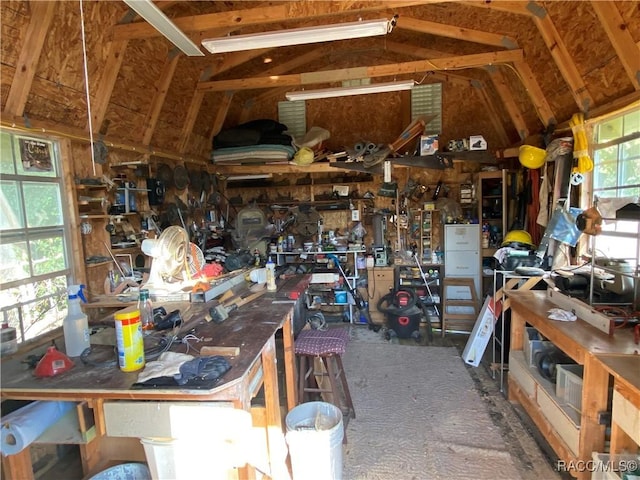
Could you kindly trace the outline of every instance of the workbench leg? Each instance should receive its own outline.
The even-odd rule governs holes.
[[[265,399],[267,438],[267,445],[271,472],[271,476],[274,480],[278,480],[282,479],[286,480],[291,478],[286,464],[287,450],[282,425],[279,394],[276,355],[275,338],[274,335],[264,347],[261,354],[264,376],[264,381],[263,385],[264,389]]]
[[[297,378],[296,371],[295,350],[293,328],[293,319],[291,314],[288,314],[283,327],[283,338],[285,379],[287,403],[287,411],[289,411],[295,407],[298,401],[297,397],[296,378]]]
[[[2,464],[4,476],[7,480],[34,480],[33,466],[31,460],[30,447],[27,447],[17,454],[6,456],[2,455]]]
[[[593,354],[586,354],[584,362],[583,384],[589,388],[583,388],[582,395],[582,413],[580,431],[580,452],[578,452],[578,459],[587,462],[592,459],[592,452],[604,452],[605,442],[605,426],[599,423],[599,415],[607,411],[609,374]],[[579,478],[590,478],[590,472],[580,472]]]

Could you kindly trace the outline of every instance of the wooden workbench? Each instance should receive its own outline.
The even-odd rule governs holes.
[[[103,406],[105,401],[115,400],[198,401],[229,402],[237,409],[251,410],[251,400],[263,386],[264,394],[267,444],[281,442],[283,432],[279,393],[275,335],[281,329],[283,334],[287,411],[296,405],[295,370],[292,323],[293,302],[274,302],[276,294],[266,293],[261,297],[235,311],[222,323],[205,322],[204,316],[208,311],[209,304],[183,304],[181,311],[184,321],[193,324],[190,332],[206,341],[192,344],[196,351],[206,345],[240,347],[239,355],[228,358],[231,368],[214,388],[204,390],[188,389],[132,389],[139,372],[123,373],[117,366],[99,367],[85,365],[76,357],[74,369],[52,378],[35,378],[32,372],[21,360],[31,354],[43,354],[46,348],[45,344],[23,352],[2,361],[2,399],[44,400],[60,400],[80,402],[92,410],[96,437],[81,446],[84,472],[88,473],[107,460],[101,453],[101,447],[107,440],[104,421]],[[33,479],[28,447],[18,454],[3,458],[4,474],[11,479]],[[289,474],[285,464],[272,457],[271,471],[274,477],[288,478]],[[186,352],[186,344],[173,345],[171,351]],[[179,307],[176,303],[165,306],[168,312]],[[57,344],[62,348],[63,340],[58,337]],[[197,351],[188,352],[197,355]]]
[[[572,323],[548,319],[548,310],[558,307],[548,299],[546,291],[507,291],[512,311],[508,387],[510,400],[520,403],[538,427],[570,474],[578,478],[590,478],[591,471],[572,468],[592,459],[592,452],[605,452],[605,424],[601,420],[604,413],[611,410],[608,404],[609,380],[610,371],[598,357],[613,356],[630,359],[633,364],[637,364],[639,346],[633,343],[633,336],[630,331],[617,331],[612,335],[608,335],[579,318]],[[527,324],[537,329],[539,333],[577,363],[584,366],[582,387],[581,412],[571,410],[556,397],[554,386],[526,364],[523,353],[526,335],[525,328]]]

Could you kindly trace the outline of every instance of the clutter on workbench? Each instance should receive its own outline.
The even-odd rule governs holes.
[[[70,285],[68,288],[68,304],[67,315],[63,321],[63,330],[65,345],[65,349],[68,356],[73,357],[80,356],[84,350],[90,347],[90,340],[87,315],[82,310],[80,304],[81,300],[86,304],[86,299],[83,293],[84,285]]]
[[[67,371],[74,367],[74,363],[68,356],[61,352],[54,346],[50,346],[37,364],[34,371],[34,375],[41,378],[46,377],[52,377],[58,375]]]
[[[140,310],[136,307],[130,307],[114,314],[118,355],[118,362],[120,369],[124,372],[132,372],[143,368],[145,364],[144,345],[142,330],[142,326],[140,320]]]
[[[154,317],[153,306],[148,289],[140,289],[139,295],[138,306],[140,313],[141,325],[143,330],[152,330],[154,327]]]

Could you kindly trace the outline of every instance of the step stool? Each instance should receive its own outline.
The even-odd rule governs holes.
[[[303,330],[295,340],[295,353],[298,360],[298,398],[301,403],[309,400],[309,393],[330,394],[329,401],[342,411],[345,430],[349,418],[355,418],[355,411],[348,386],[341,357],[345,352],[349,337],[348,328],[340,327],[336,327],[325,330],[315,330],[311,329]],[[318,382],[318,377],[328,379],[329,385],[322,381]],[[320,366],[315,362],[316,358],[320,361]]]
[[[447,326],[451,330],[471,332],[478,316],[478,302],[474,280],[473,278],[461,277],[445,277],[443,281],[443,288],[442,292],[443,296],[442,311],[442,337],[446,335]],[[459,287],[468,288],[470,298],[463,299],[451,298],[447,287]],[[464,307],[465,311],[473,309],[468,313],[454,313],[450,311],[459,307]],[[460,327],[467,327],[463,329]]]

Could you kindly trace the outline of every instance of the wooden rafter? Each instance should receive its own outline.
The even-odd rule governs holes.
[[[294,74],[219,81],[200,82],[197,89],[205,91],[216,91],[237,90],[306,85],[336,82],[344,80],[390,76],[404,74],[426,73],[426,72],[452,69],[471,68],[500,63],[517,61],[522,59],[522,50],[514,50],[430,59],[392,64],[359,67]]]
[[[538,116],[544,126],[553,125],[557,123],[555,116],[544,95],[528,64],[525,60],[513,61],[514,67],[528,94],[531,99]]]
[[[472,85],[479,96],[481,101],[484,105],[488,113],[488,117],[500,139],[501,143],[504,145],[509,145],[511,141],[500,118],[500,116],[492,100],[489,96],[487,87],[484,82],[478,81],[472,81]]]
[[[533,1],[490,1],[476,0],[474,1],[469,1],[461,2],[466,5],[476,7],[502,12],[528,16],[532,16],[532,9],[541,8],[537,2]]]
[[[178,150],[181,154],[185,152],[198,115],[199,113],[204,95],[203,92],[195,91],[192,97],[191,103],[185,119],[178,144]]]
[[[467,86],[474,87],[474,92],[478,94],[481,102],[484,104],[486,109],[491,112],[490,118],[494,127],[504,144],[509,144],[509,139],[507,133],[494,106],[487,93],[487,86],[481,81],[474,78],[470,78],[446,72],[431,72],[431,76],[442,80],[443,81],[453,83],[459,86]],[[412,47],[409,51],[411,55],[424,58],[428,56],[440,57],[444,53],[430,49]],[[406,45],[395,42],[386,42],[385,48],[391,52],[402,53],[407,53]],[[503,103],[507,103],[503,98]]]
[[[583,79],[565,45],[548,13],[545,11],[543,15],[533,15],[532,18],[538,29],[554,60],[556,65],[567,84],[579,109],[584,112],[588,111],[594,104],[593,99],[588,91]]]
[[[92,104],[92,123],[94,131],[99,131],[103,123],[111,96],[121,67],[128,41],[123,40],[121,41],[113,41],[109,43],[108,50],[101,80],[94,97],[96,97]]]
[[[4,109],[14,115],[22,116],[36,71],[36,67],[56,8],[56,2],[30,2],[31,14],[31,19],[28,26],[16,66],[14,75]]]
[[[514,49],[519,47],[516,39],[503,35],[451,25],[402,16],[399,19],[396,28],[404,29],[412,31],[472,42],[509,49]]]
[[[614,2],[608,1],[595,1],[591,0],[591,4],[595,11],[625,70],[636,90],[640,90],[640,49],[632,37],[627,24],[625,23]]]
[[[378,11],[385,11],[402,7],[415,6],[433,3],[439,3],[440,0],[422,0],[408,1],[402,0],[391,3],[383,1],[357,2],[319,2],[309,1],[287,2],[278,5],[184,17],[172,19],[173,23],[184,32],[188,34],[219,28],[228,28],[231,24],[239,28],[246,26],[323,17],[348,13],[355,13]],[[128,23],[113,26],[112,32],[113,38],[124,39],[138,39],[156,37],[161,35],[154,27],[145,22]]]
[[[166,60],[159,77],[154,97],[151,103],[151,107],[147,115],[143,124],[144,130],[142,136],[142,143],[146,145],[150,144],[159,117],[169,89],[170,85],[175,73],[180,55],[176,54]]]
[[[205,71],[201,77],[201,81],[209,80],[222,73],[263,55],[270,51],[272,49],[258,49],[254,50],[250,50],[238,52],[234,52],[215,56],[216,64]]]
[[[502,100],[507,111],[521,139],[526,138],[529,134],[529,130],[521,112],[514,99],[507,79],[499,67],[494,66],[486,67],[486,69],[489,73],[492,82]]]
[[[230,91],[225,92],[222,100],[220,103],[217,114],[211,129],[209,136],[209,143],[211,144],[213,137],[219,133],[223,125],[234,95],[234,92]]]

